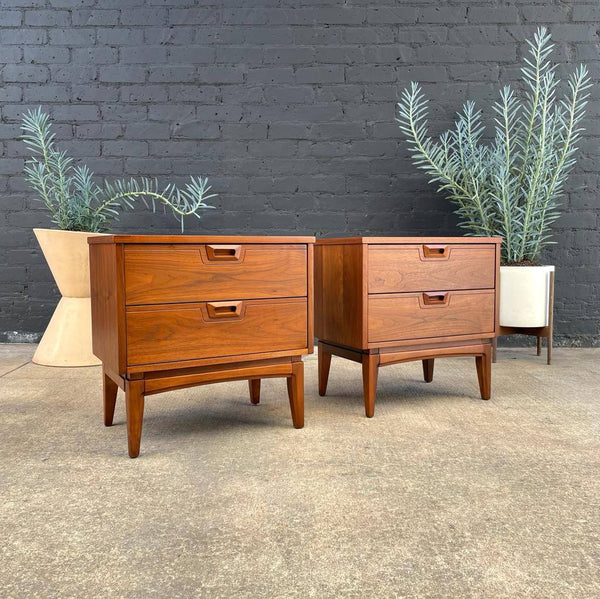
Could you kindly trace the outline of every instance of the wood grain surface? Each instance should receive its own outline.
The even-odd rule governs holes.
[[[126,365],[125,344],[125,320],[124,316],[125,306],[124,300],[122,250],[120,246],[112,245],[90,245],[90,280],[92,323],[92,343],[93,353],[102,361],[105,371],[114,377],[121,375],[125,372]]]
[[[436,255],[428,251],[434,244],[423,244],[419,245],[370,245],[368,252],[368,293],[386,293],[419,291],[493,288],[495,284],[495,245],[473,244],[469,245],[455,244],[436,244],[440,249],[440,254]]]
[[[242,303],[243,316],[234,318],[210,318],[206,303],[130,307],[127,312],[127,351],[128,363],[132,365],[174,361],[183,361],[208,357],[231,356],[281,350],[304,349],[307,344],[307,300],[303,298],[275,300],[249,300]]]
[[[225,245],[211,244],[207,245],[132,245],[126,246],[124,254],[126,274],[126,299],[128,305],[264,298],[307,296],[307,245],[245,245]],[[221,247],[224,253],[217,253]]]
[[[316,245],[348,245],[363,244],[367,245],[374,244],[436,244],[451,243],[472,244],[491,243],[500,245],[502,241],[502,237],[430,237],[408,236],[406,237],[349,237],[321,238],[316,241]],[[93,238],[97,240],[102,238]]]
[[[409,293],[386,295],[369,295],[369,311],[368,326],[369,342],[379,342],[410,339],[419,339],[466,334],[486,334],[492,336],[494,332],[494,305],[495,295],[493,290],[449,291],[445,301],[439,305],[426,305],[423,293]]]
[[[366,329],[366,288],[364,268],[365,264],[363,247],[355,245],[315,246],[315,333],[318,338],[351,347],[365,347],[367,342]]]
[[[216,236],[212,235],[208,236],[202,235],[136,235],[119,234],[115,235],[107,235],[89,238],[88,244],[176,244],[180,245],[185,244],[235,244],[242,243],[249,244],[253,243],[264,244],[297,244],[311,244],[315,242],[315,237],[311,236]]]

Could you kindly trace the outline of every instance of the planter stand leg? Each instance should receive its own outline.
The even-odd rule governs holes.
[[[554,296],[555,274],[554,272],[550,272],[550,286],[549,309],[549,314],[547,332],[547,365],[551,364],[552,353],[553,337],[553,325],[554,303]]]

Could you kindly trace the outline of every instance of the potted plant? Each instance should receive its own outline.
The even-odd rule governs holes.
[[[546,28],[539,28],[532,41],[527,41],[529,49],[522,72],[524,97],[520,99],[510,86],[504,87],[493,107],[495,114],[495,138],[487,145],[480,143],[485,128],[473,102],[466,102],[453,127],[434,141],[427,133],[427,100],[416,82],[404,90],[398,106],[400,129],[408,139],[413,161],[456,205],[456,212],[467,235],[502,237],[500,288],[500,325],[508,327],[542,327],[548,324],[549,274],[555,267],[541,265],[539,260],[544,248],[553,243],[551,225],[557,219],[567,177],[574,164],[590,83],[586,66],[580,65],[569,77],[565,98],[558,99],[556,68],[548,59],[552,51],[551,37]]]
[[[84,165],[74,166],[72,158],[57,148],[49,117],[41,108],[24,115],[22,125],[24,132],[22,138],[34,155],[25,164],[25,178],[49,211],[56,229],[33,229],[61,293],[62,297],[32,359],[39,364],[57,366],[86,366],[100,363],[92,353],[89,257],[87,240],[89,236],[102,234],[124,209],[132,209],[137,198],[154,210],[162,205],[165,210],[169,209],[180,222],[183,232],[185,216],[193,215],[200,218],[200,210],[213,207],[204,202],[216,194],[210,194],[207,179],[193,177],[183,190],[170,184],[160,190],[157,181],[145,178],[96,183],[92,172]]]

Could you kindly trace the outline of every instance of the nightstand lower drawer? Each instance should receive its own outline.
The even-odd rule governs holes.
[[[494,334],[495,295],[493,290],[474,290],[468,291],[430,292],[370,295],[368,302],[368,339],[369,343],[473,334]]]
[[[131,307],[127,311],[127,365],[147,364],[170,361],[188,360],[286,350],[300,350],[307,347],[307,298],[216,302]]]

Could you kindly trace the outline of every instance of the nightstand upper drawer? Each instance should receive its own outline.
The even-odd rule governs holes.
[[[236,355],[293,350],[307,349],[307,300],[303,298],[292,299],[258,300],[200,303],[181,305],[163,305],[130,307],[127,311],[127,364],[134,365],[229,356],[234,362]]]
[[[368,245],[368,293],[387,293],[421,291],[475,289],[493,288],[495,284],[496,244],[439,244],[434,242],[430,244],[400,245]]]
[[[474,291],[461,291],[410,293],[387,295],[373,295],[369,297],[368,310],[368,339],[370,343],[441,337],[446,336],[481,334],[490,334],[494,332],[495,294],[493,290],[478,290]]]
[[[264,244],[208,244],[204,245],[127,245],[124,251],[126,304],[143,304],[229,300],[238,299],[289,297],[305,296],[307,292],[307,246],[300,244]]]

